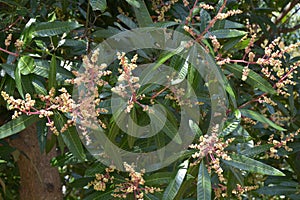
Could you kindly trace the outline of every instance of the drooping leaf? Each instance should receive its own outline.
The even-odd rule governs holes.
[[[16,134],[25,129],[37,121],[38,121],[39,117],[36,115],[30,115],[32,116],[25,115],[21,115],[21,116],[6,123],[0,127],[0,139]]]
[[[269,82],[252,70],[250,69],[248,76],[246,80],[246,84],[247,83],[253,87],[256,88],[260,89],[262,91],[272,94],[276,94],[276,92]],[[237,78],[241,78],[242,76],[243,71],[244,67],[240,65],[234,64],[226,64],[225,66],[225,70],[226,69],[233,73]]]
[[[242,155],[232,154],[230,157],[233,159],[231,160],[224,160],[222,161],[226,164],[242,170],[248,171],[254,173],[262,174],[266,175],[279,176],[284,176],[286,175],[279,170],[271,166],[258,161],[247,157]]]
[[[75,22],[69,22],[56,21],[52,22],[43,22],[36,24],[35,30],[34,30],[33,34],[36,36],[42,37],[46,37],[58,35],[65,33],[67,33],[81,26],[81,25]]]
[[[209,38],[210,35],[216,36],[216,38],[221,39],[228,38],[232,38],[246,35],[247,33],[248,32],[232,29],[218,29],[220,30],[211,31],[208,35],[208,33],[203,37],[208,38]]]
[[[242,109],[240,110],[242,114],[242,115],[247,117],[258,121],[269,125],[270,126],[280,131],[284,131],[287,130],[279,126],[273,122],[269,119],[264,116],[263,115],[251,110],[246,109]]]
[[[68,148],[75,157],[80,160],[84,160],[85,159],[85,155],[83,147],[80,139],[75,127],[73,126],[71,127],[69,127],[65,132],[61,133],[60,133],[62,137],[64,142]],[[54,120],[55,124],[59,130],[62,128],[67,121],[65,117],[61,114],[59,112],[55,112],[54,115]]]
[[[174,200],[182,184],[187,172],[188,164],[189,164],[188,160],[187,160],[183,162],[180,167],[181,167],[178,171],[174,179],[170,182],[163,195],[163,200]]]
[[[211,189],[212,191],[210,176],[205,166],[203,161],[200,163],[198,175],[197,188],[197,200],[211,200]]]

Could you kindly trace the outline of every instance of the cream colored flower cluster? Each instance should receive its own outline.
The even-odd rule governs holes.
[[[139,81],[139,77],[134,76],[133,74],[133,70],[137,68],[137,64],[136,64],[138,57],[137,53],[129,62],[129,61],[124,52],[120,53],[118,51],[117,56],[120,61],[119,65],[123,68],[119,69],[120,74],[118,78],[118,84],[114,87],[111,88],[111,91],[117,94],[123,98],[129,99],[127,101],[127,106],[125,110],[126,113],[130,113],[130,112],[134,106],[136,104],[142,107],[143,111],[147,111],[152,112],[148,105],[144,105],[139,102],[139,100],[141,100],[145,98],[145,94],[137,95],[137,91],[140,87]]]
[[[295,137],[300,133],[300,129],[298,129],[295,133],[291,133],[287,135],[286,135],[282,133],[280,137],[280,141],[274,139],[274,134],[270,135],[270,136],[268,139],[268,144],[273,144],[273,145],[270,149],[267,156],[271,158],[279,159],[280,157],[278,154],[278,149],[283,148],[287,151],[293,151],[293,149],[292,148],[288,146],[288,142],[293,142]]]
[[[14,99],[14,97],[8,95],[6,92],[2,91],[1,94],[6,102],[8,103],[8,110],[15,110],[14,115],[13,113],[12,119],[18,118],[21,114],[32,115],[37,115],[41,118],[46,117],[47,121],[46,126],[48,126],[53,133],[57,135],[64,132],[70,126],[74,125],[74,120],[68,120],[66,124],[58,131],[55,125],[53,120],[51,118],[54,114],[54,110],[60,111],[63,113],[70,113],[73,111],[74,101],[64,87],[57,91],[61,93],[57,96],[55,96],[55,88],[51,88],[48,95],[38,95],[38,98],[43,102],[45,107],[41,108],[36,107],[36,100],[32,99],[30,94],[25,94],[25,100],[19,99]]]
[[[224,149],[232,142],[233,142],[234,138],[228,139],[224,142],[222,138],[219,138],[217,132],[218,126],[216,126],[213,131],[211,135],[205,135],[200,137],[199,139],[199,143],[195,144],[191,144],[189,147],[192,149],[196,149],[198,151],[191,156],[197,160],[192,164],[195,165],[201,162],[201,160],[205,157],[209,160],[210,160],[208,164],[208,170],[211,174],[212,169],[218,175],[220,182],[224,182],[225,180],[224,176],[223,175],[223,170],[220,165],[220,159],[229,160],[231,160],[230,155],[229,157],[227,153]]]
[[[149,193],[154,194],[152,193],[163,191],[159,188],[155,187],[150,187],[145,185],[145,181],[143,177],[145,171],[141,169],[141,172],[136,172],[134,168],[135,168],[134,164],[130,165],[125,162],[124,165],[125,171],[129,173],[129,178],[125,178],[125,179],[123,183],[114,184],[113,185],[115,177],[110,174],[111,173],[115,171],[115,167],[113,166],[108,167],[110,168],[106,168],[106,173],[104,174],[96,174],[96,179],[88,184],[88,187],[93,186],[95,190],[100,191],[105,191],[107,187],[107,184],[110,183],[112,187],[115,187],[114,192],[113,190],[112,196],[116,198],[127,199],[129,195],[133,195],[135,200],[144,200],[144,195]]]
[[[157,21],[165,21],[165,13],[168,12],[175,3],[179,1],[177,0],[171,0],[164,3],[164,2],[159,0],[155,0],[153,1],[152,2],[152,8],[158,15]]]
[[[144,194],[159,192],[161,191],[161,189],[156,187],[153,187],[145,186],[145,181],[143,177],[143,176],[145,172],[143,169],[141,172],[136,172],[134,168],[134,165],[130,165],[126,163],[124,163],[125,170],[129,173],[129,177],[131,178],[126,178],[124,183],[117,184],[113,196],[117,198],[121,198],[125,199],[129,196],[128,195],[132,194],[134,195],[134,199],[139,200],[144,200]]]
[[[93,186],[94,190],[99,191],[105,191],[107,187],[106,184],[110,183],[111,184],[112,184],[114,180],[114,176],[113,176],[109,174],[115,171],[115,166],[112,165],[105,169],[106,173],[104,174],[98,174],[100,173],[95,174],[96,178],[96,179],[89,183],[88,186],[88,187]]]

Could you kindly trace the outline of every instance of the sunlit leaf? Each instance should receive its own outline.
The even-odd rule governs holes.
[[[267,175],[278,176],[284,176],[286,175],[279,170],[271,166],[258,161],[247,157],[242,155],[233,154],[229,156],[233,159],[231,160],[223,160],[223,162],[238,169],[244,170],[249,172]]]
[[[99,10],[102,12],[104,12],[106,10],[107,4],[106,0],[90,0],[90,4],[92,8],[94,11]]]
[[[215,37],[219,39],[228,38],[232,38],[246,35],[247,33],[248,32],[232,29],[221,29],[219,30],[212,31],[208,34],[205,34],[205,38],[209,38],[210,35],[215,36],[217,36]]]
[[[33,33],[35,36],[44,37],[52,36],[70,32],[70,31],[75,29],[81,26],[81,25],[73,21],[74,22],[67,22],[56,21],[52,22],[43,22],[37,23],[35,29]]]
[[[189,164],[188,160],[187,160],[183,162],[180,167],[181,167],[178,171],[175,178],[170,182],[163,195],[163,200],[174,200],[182,184],[187,172],[188,164]]]

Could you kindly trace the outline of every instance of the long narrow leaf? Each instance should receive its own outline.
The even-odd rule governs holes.
[[[200,164],[199,169],[197,185],[197,200],[211,200],[211,183],[210,176],[205,166],[203,160]]]
[[[26,115],[22,115],[17,118],[10,121],[6,123],[0,127],[0,139],[16,134],[25,129],[37,121],[38,121],[39,117],[36,115],[32,115],[30,116]]]
[[[245,82],[255,88],[257,88],[264,92],[266,92],[272,94],[276,94],[276,92],[269,82],[266,80],[261,76],[252,70],[250,69],[248,76]],[[244,67],[240,65],[234,64],[226,64],[225,66],[225,70],[226,69],[233,73],[237,78],[241,78],[242,76],[243,71]]]
[[[45,37],[57,35],[70,32],[72,30],[77,28],[81,26],[81,25],[75,22],[66,22],[57,21],[53,22],[43,22],[36,24],[35,30],[34,31],[34,35],[36,36]]]
[[[234,155],[231,155],[232,160],[224,160],[222,161],[228,165],[229,165],[239,169],[255,173],[267,175],[278,176],[284,176],[286,175],[279,170],[271,166],[258,161],[247,157],[246,156],[233,154]]]
[[[172,180],[166,189],[163,195],[163,200],[173,200],[176,196],[182,184],[187,172],[188,164],[189,164],[188,160],[187,160],[183,162],[181,166],[182,168],[178,170],[176,177]]]
[[[83,160],[85,159],[85,155],[81,141],[75,127],[69,127],[65,132],[61,133],[61,135],[63,139],[64,142],[73,155],[78,159]],[[63,115],[58,112],[55,112],[54,117],[54,121],[57,127],[60,129],[62,128],[67,120],[66,119]]]
[[[148,27],[152,25],[153,23],[152,19],[149,13],[145,3],[144,0],[127,0],[127,2],[136,2],[140,5],[137,7],[138,6],[133,6],[133,7],[137,21],[138,21],[139,27]]]
[[[48,87],[49,91],[52,87],[55,88],[56,88],[56,73],[57,65],[56,56],[54,55],[53,54],[51,59],[50,66],[49,74],[48,83]]]
[[[269,119],[262,115],[254,111],[246,109],[242,109],[240,110],[242,114],[242,115],[247,117],[258,121],[269,125],[274,128],[280,131],[284,131],[287,130],[279,126],[273,122]]]

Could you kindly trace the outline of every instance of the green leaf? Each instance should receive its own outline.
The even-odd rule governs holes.
[[[89,167],[85,172],[85,177],[95,177],[95,174],[104,172],[104,171],[106,167],[101,163],[97,162],[92,165],[90,166]]]
[[[280,176],[284,176],[286,175],[279,170],[271,166],[258,161],[247,157],[242,155],[232,154],[230,157],[233,159],[231,160],[223,160],[223,162],[238,169],[239,169],[251,172],[265,175]]]
[[[112,195],[113,191],[111,190],[110,190],[103,192],[99,191],[95,191],[91,194],[86,196],[84,199],[85,200],[106,200],[115,199]]]
[[[141,5],[140,4],[137,0],[126,0],[130,5],[136,8],[140,8]]]
[[[241,150],[241,154],[242,154],[248,157],[252,157],[259,154],[267,151],[273,146],[275,145],[271,144],[264,144],[262,145],[257,146],[250,148],[248,148],[242,151]]]
[[[15,79],[15,75],[14,74],[16,69],[16,65],[9,64],[3,63],[0,64],[0,65],[3,69],[11,78]]]
[[[18,67],[22,75],[27,75],[33,72],[35,67],[34,63],[34,59],[32,57],[28,56],[23,56],[19,59],[17,67],[17,69]]]
[[[245,82],[253,87],[260,89],[262,91],[272,94],[276,94],[276,92],[269,82],[252,70],[250,69],[248,76]],[[242,76],[244,67],[236,64],[226,64],[225,66],[225,70],[226,69],[233,73],[237,78],[241,78]]]
[[[73,155],[78,159],[83,161],[85,159],[85,155],[83,147],[80,139],[75,127],[73,126],[71,127],[69,127],[65,132],[61,133],[60,133],[66,145]],[[59,130],[63,127],[67,120],[66,119],[63,115],[58,112],[55,112],[54,115],[54,120],[55,124]]]
[[[193,134],[198,137],[202,136],[203,134],[201,130],[198,125],[199,124],[196,124],[193,120],[189,120],[189,126],[191,129]]]
[[[203,37],[208,38],[209,38],[210,35],[217,36],[215,37],[219,39],[228,38],[232,38],[246,35],[247,33],[248,32],[232,29],[220,29],[218,30],[212,31],[204,35],[206,36]]]
[[[168,119],[166,119],[166,121],[163,127],[162,131],[171,139],[173,139],[173,141],[179,144],[183,143],[182,142],[182,140],[178,132],[178,131],[173,123]],[[159,116],[156,121],[162,123],[164,122],[160,121]],[[154,114],[153,116],[155,116]]]
[[[46,126],[46,122],[47,122],[46,118],[44,118],[38,121],[37,122],[37,126],[36,124],[37,130],[37,136],[40,149],[41,154],[42,153],[44,152],[46,148],[47,138],[48,128]]]
[[[15,81],[17,89],[22,98],[24,99],[24,94],[22,85],[22,81],[20,68],[17,67],[15,71]]]
[[[133,20],[128,17],[122,14],[121,14],[117,16],[118,19],[128,27],[131,29],[137,28],[137,26]]]
[[[189,61],[188,63],[189,56],[188,56],[185,61],[183,65],[180,70],[176,79],[171,81],[171,85],[179,84],[180,83],[184,80],[188,73],[189,65]]]
[[[146,178],[145,179],[147,185],[152,186],[164,184],[168,184],[172,180],[172,176],[171,172],[157,172]]]
[[[111,37],[116,34],[120,33],[122,31],[118,29],[110,26],[109,25],[107,29],[102,29],[98,30],[93,33],[92,34],[93,38],[96,39],[105,39]]]
[[[181,167],[178,171],[175,178],[173,179],[167,187],[163,195],[163,200],[174,200],[182,184],[187,172],[188,164],[189,166],[189,161],[187,160],[183,162],[180,167]]]
[[[299,189],[297,187],[281,186],[264,186],[266,187],[262,187],[259,189],[255,191],[260,194],[272,195],[276,195],[276,196],[280,195],[295,194],[299,192]]]
[[[43,22],[36,24],[35,30],[34,31],[34,35],[36,36],[45,37],[59,35],[65,33],[67,33],[81,26],[81,25],[75,22],[67,22],[55,21],[53,22]]]
[[[270,126],[280,131],[285,131],[287,130],[279,126],[273,122],[269,119],[262,115],[254,111],[245,109],[241,109],[240,112],[241,110],[242,115],[247,117],[258,121],[269,125]]]
[[[90,0],[90,4],[93,10],[93,11],[100,10],[102,12],[104,12],[105,11],[107,7],[107,3],[106,0]]]
[[[57,64],[56,57],[53,53],[50,64],[49,76],[48,81],[48,87],[49,91],[52,87],[55,88],[56,88],[56,80]]]
[[[135,4],[133,7],[137,21],[138,21],[139,27],[148,27],[152,25],[153,23],[152,19],[149,13],[145,3],[144,0],[125,0],[129,3],[130,1],[131,3],[135,2]],[[137,7],[138,6],[134,6],[137,5],[138,2],[139,6]]]
[[[32,116],[25,115],[21,115],[21,116],[6,123],[0,127],[0,139],[16,134],[30,126],[31,124],[35,123],[39,119],[38,115],[30,115]]]
[[[197,188],[197,200],[211,200],[211,192],[212,188],[211,187],[211,183],[210,176],[205,166],[203,161],[200,163],[198,175]]]
[[[225,29],[232,29],[245,28],[245,25],[243,24],[228,20],[225,20],[224,30]]]
[[[219,134],[223,136],[224,136],[228,135],[237,129],[240,124],[241,116],[241,112],[238,110],[236,110],[235,113],[235,119]]]

